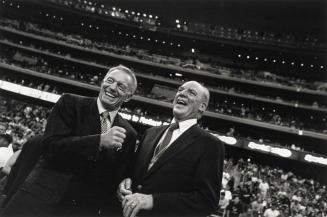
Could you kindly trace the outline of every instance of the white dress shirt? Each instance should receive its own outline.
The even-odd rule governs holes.
[[[166,147],[167,148],[178,138],[187,130],[194,125],[197,124],[197,119],[187,119],[189,120],[182,121],[178,123],[179,127],[179,128],[174,130],[172,136],[172,137],[169,143]],[[161,138],[158,143],[159,144],[163,141],[164,137],[165,137],[168,130],[169,129],[167,129]],[[172,123],[175,123],[175,119],[174,120],[173,118]]]
[[[114,110],[116,111],[111,111],[109,112],[110,120],[108,118],[106,119],[107,129],[111,128],[112,126],[112,124],[118,112],[118,110]],[[97,105],[99,113],[100,116],[103,112],[107,111],[103,106],[99,98],[97,98]]]

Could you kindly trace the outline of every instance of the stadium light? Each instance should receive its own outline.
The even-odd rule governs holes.
[[[320,164],[327,165],[327,158],[326,158],[319,156],[315,156],[310,154],[306,154],[304,158],[305,161],[310,162],[316,163]]]

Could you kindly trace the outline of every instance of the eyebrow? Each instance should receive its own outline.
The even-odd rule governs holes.
[[[116,83],[117,81],[117,85],[122,85],[126,88],[129,88],[129,84],[126,84],[122,82],[118,81],[115,79],[111,77],[109,77],[108,76],[107,81],[109,78],[115,81]]]

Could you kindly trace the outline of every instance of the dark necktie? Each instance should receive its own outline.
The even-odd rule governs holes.
[[[101,132],[102,134],[107,132],[107,131],[110,127],[111,126],[107,126],[107,121],[111,122],[110,121],[110,119],[109,112],[107,111],[105,111],[101,113]]]
[[[167,132],[164,138],[160,144],[159,144],[155,150],[154,155],[155,156],[157,155],[163,150],[167,147],[172,137],[173,132],[174,130],[179,128],[179,125],[176,123],[172,123],[169,127]]]

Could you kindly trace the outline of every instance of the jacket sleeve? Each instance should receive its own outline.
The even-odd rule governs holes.
[[[126,138],[125,148],[123,148],[121,157],[121,161],[118,166],[118,169],[117,180],[119,184],[123,179],[132,177],[133,173],[135,158],[135,154],[136,144],[137,134],[135,130],[134,129],[130,129],[127,137]]]
[[[84,158],[88,160],[96,160],[99,151],[98,147],[100,140],[100,135],[98,134],[82,136],[75,136],[73,131],[75,127],[76,121],[76,113],[74,103],[75,98],[68,94],[64,94],[58,101],[53,108],[51,113],[47,121],[47,125],[45,131],[43,139],[44,151],[45,157],[49,160],[54,160],[59,161],[64,158],[68,158],[76,156]]]
[[[223,168],[224,152],[224,147],[222,143],[215,139],[211,139],[203,142],[208,144],[197,165],[194,176],[193,183],[193,190],[189,192],[177,192],[157,193],[153,194],[153,208],[152,212],[160,215],[171,214],[179,216],[190,216],[194,215],[199,216],[206,216],[217,210],[219,201],[219,195],[221,184]]]

